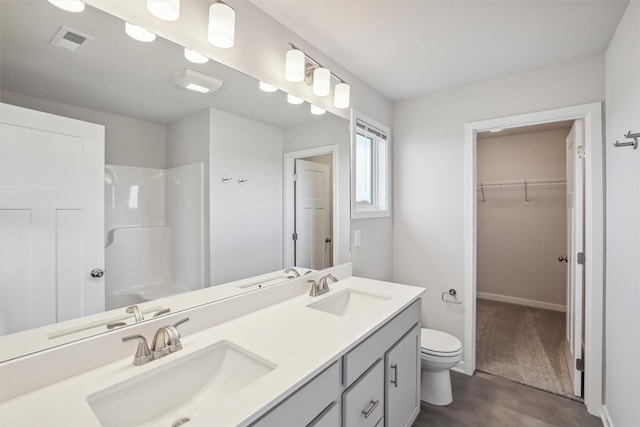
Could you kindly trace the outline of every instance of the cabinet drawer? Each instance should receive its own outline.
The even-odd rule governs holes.
[[[251,425],[263,427],[271,426],[275,427],[292,426],[306,426],[320,418],[324,410],[328,408],[340,394],[341,384],[341,365],[339,360],[311,380],[260,419]],[[327,425],[317,422],[318,426]],[[338,407],[337,412],[339,413],[339,405],[333,405]]]
[[[340,408],[339,399],[330,404],[327,408],[310,423],[306,427],[336,427],[340,426]]]
[[[363,376],[343,393],[343,426],[354,427],[373,427],[381,425],[380,421],[383,417],[384,413],[384,364],[380,358]]]
[[[417,323],[419,323],[421,318],[421,299],[418,299],[408,307],[384,325],[372,335],[344,356],[343,360],[344,366],[344,383],[347,387],[352,383],[392,346],[410,329]]]

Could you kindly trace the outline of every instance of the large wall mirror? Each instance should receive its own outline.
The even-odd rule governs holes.
[[[126,307],[137,305],[146,319],[169,309],[173,312],[275,284],[310,271],[349,262],[349,122],[329,113],[312,115],[309,103],[289,104],[285,93],[261,91],[257,80],[211,60],[201,64],[186,60],[183,48],[159,37],[149,44],[128,37],[123,21],[88,5],[83,13],[67,13],[44,0],[1,2],[0,44],[0,101],[10,105],[105,126],[105,160],[98,168],[104,172],[104,227],[99,230],[104,246],[103,276],[96,279],[105,287],[101,309],[86,311],[70,302],[52,301],[54,316],[35,319],[39,308],[28,303],[39,291],[31,273],[40,266],[20,258],[20,249],[33,244],[18,241],[14,215],[2,214],[16,208],[0,199],[0,257],[0,275],[2,298],[1,361],[135,323],[135,310],[125,311]],[[182,74],[210,76],[222,86],[206,95],[185,89]],[[89,271],[81,271],[86,286],[91,286]],[[0,192],[14,189],[0,179]],[[59,313],[61,306],[72,306],[70,314]],[[12,298],[20,302],[10,309]],[[50,286],[61,286],[53,279]]]

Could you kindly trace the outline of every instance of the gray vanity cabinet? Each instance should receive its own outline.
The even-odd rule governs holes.
[[[382,426],[384,414],[384,365],[382,359],[378,359],[378,361],[373,365],[353,384],[343,393],[343,426],[356,427],[369,427]]]
[[[420,410],[420,400],[419,396],[420,388],[420,359],[419,355],[420,337],[420,326],[416,325],[397,343],[386,353],[385,358],[386,364],[385,387],[386,417],[386,425],[396,427],[409,427]]]

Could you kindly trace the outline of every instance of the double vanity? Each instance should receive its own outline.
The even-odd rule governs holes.
[[[0,364],[2,382],[1,425],[128,426],[140,425],[189,426],[411,426],[419,411],[420,367],[420,296],[424,289],[350,276],[350,264],[305,276],[274,286],[154,319]],[[178,333],[182,349],[175,347],[160,357],[133,365],[140,341],[150,341],[159,332],[187,317],[172,334]],[[309,296],[310,288],[323,281],[331,290],[319,296]],[[334,283],[326,278],[331,273],[339,280]],[[143,339],[121,340],[137,334]]]

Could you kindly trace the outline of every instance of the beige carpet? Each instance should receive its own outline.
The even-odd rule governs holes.
[[[573,394],[570,376],[565,356],[564,338],[565,322],[565,313],[493,301],[477,299],[476,368],[481,371],[503,377],[520,383],[578,400]]]

